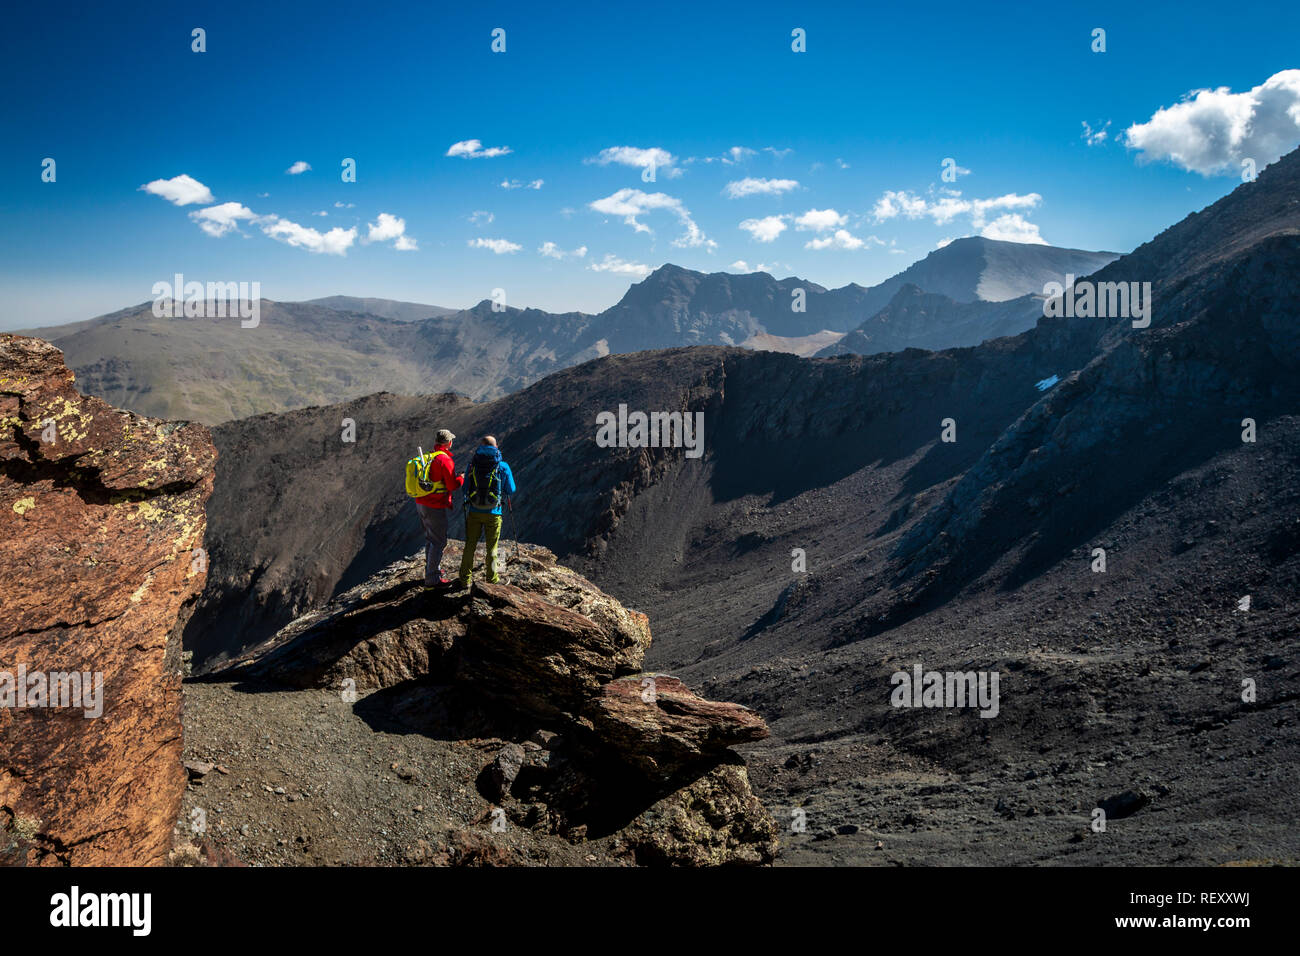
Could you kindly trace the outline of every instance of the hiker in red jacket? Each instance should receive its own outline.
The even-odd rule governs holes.
[[[424,582],[426,588],[451,585],[451,581],[441,574],[440,564],[447,542],[448,522],[452,505],[452,493],[463,484],[464,478],[455,474],[454,464],[450,451],[456,435],[444,427],[436,433],[436,443],[428,470],[428,479],[433,485],[433,492],[415,499],[426,541],[426,564]]]

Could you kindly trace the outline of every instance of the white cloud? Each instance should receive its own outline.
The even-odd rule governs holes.
[[[1082,137],[1089,147],[1105,144],[1109,136],[1108,131],[1112,121],[1108,120],[1102,127],[1095,129],[1086,121],[1081,121],[1084,130]]]
[[[527,182],[515,179],[505,179],[499,184],[501,188],[509,190],[524,188],[536,190],[540,190],[545,182],[541,178]]]
[[[299,175],[313,168],[306,161],[295,161],[289,168],[285,170],[286,174],[293,175]]]
[[[577,258],[582,258],[586,256],[588,250],[585,245],[571,251],[567,252],[559,248],[557,244],[547,240],[537,251],[543,256],[560,260],[570,256]]]
[[[335,227],[325,232],[273,215],[259,215],[240,203],[231,201],[192,211],[188,215],[208,236],[220,237],[239,230],[239,223],[244,221],[257,225],[266,236],[294,247],[320,254],[345,255],[358,239],[359,229]],[[171,180],[157,180],[140,188],[180,205],[201,201],[203,196],[212,197],[207,187],[187,176],[178,176]],[[406,251],[418,249],[415,240],[405,234],[405,220],[387,213],[379,213],[377,222],[370,224],[363,242],[392,241],[395,249]],[[311,214],[318,217],[327,217],[328,211],[320,210]],[[352,204],[336,203],[335,208],[350,208]]]
[[[735,199],[755,195],[779,195],[784,192],[799,188],[798,181],[790,179],[773,179],[748,177],[740,180],[729,182],[724,189],[725,194],[730,198]]]
[[[508,146],[490,147],[485,149],[479,139],[471,139],[452,144],[448,149],[445,156],[450,157],[458,157],[470,159],[477,158],[492,158],[509,154],[513,151]]]
[[[744,260],[738,260],[731,264],[730,268],[743,273],[762,272],[774,273],[780,267],[775,264],[758,263],[752,267]]]
[[[638,263],[625,261],[612,254],[606,254],[601,262],[594,262],[588,267],[593,271],[620,274],[635,275],[643,278],[653,271],[649,266]]]
[[[405,220],[390,214],[381,212],[377,218],[377,222],[368,224],[368,233],[362,242],[369,243],[394,240],[394,248],[403,251],[412,251],[418,248],[416,242],[405,234],[406,225]]]
[[[522,249],[522,245],[503,239],[493,239],[475,238],[468,243],[471,248],[485,248],[498,255],[517,252]]]
[[[336,201],[334,204],[334,208],[354,208],[354,203],[344,203],[340,201]]]
[[[850,164],[837,157],[835,161],[837,168],[846,169],[850,168]],[[969,172],[968,170],[964,172]]]
[[[717,162],[726,165],[738,165],[746,162],[757,154],[753,149],[740,146],[734,146],[721,156],[703,158],[703,162],[709,164]],[[685,163],[694,163],[696,159],[692,158],[685,161]]]
[[[712,249],[716,247],[716,242],[706,238],[680,200],[663,193],[646,193],[640,190],[626,188],[589,204],[589,208],[606,215],[619,216],[636,231],[652,234],[652,230],[637,218],[648,212],[661,209],[671,211],[680,221],[685,231],[682,236],[672,242],[674,247],[691,248],[703,246]]]
[[[367,226],[369,230],[364,242],[381,242],[396,238],[404,234],[405,228],[404,220],[387,213],[380,212],[377,217],[378,221]]]
[[[740,222],[738,227],[748,232],[753,239],[760,242],[769,243],[775,240],[786,228],[783,216],[774,215],[756,219],[752,218]]]
[[[213,203],[215,198],[207,187],[185,173],[168,180],[161,179],[152,181],[139,188],[151,194],[159,196],[179,206],[200,203]]]
[[[883,221],[897,216],[901,213],[909,218],[916,218],[924,213],[926,208],[926,202],[923,198],[914,196],[906,191],[891,191],[885,192],[875,205],[873,209],[873,215],[877,221]]]
[[[596,157],[586,159],[584,162],[602,165],[618,164],[643,169],[650,168],[654,170],[656,177],[660,172],[670,178],[675,178],[683,174],[677,167],[677,158],[668,151],[658,147],[644,148],[625,146],[604,148]]]
[[[791,148],[778,149],[772,146],[763,147],[763,150],[771,153],[775,159],[780,160],[793,151],[793,149]]]
[[[985,238],[1022,243],[1047,244],[1040,234],[1038,226],[1025,220],[1020,214],[1003,214],[983,227],[980,234]]]
[[[323,234],[316,230],[272,215],[260,226],[267,236],[295,247],[304,248],[313,253],[344,255],[357,239],[357,228],[353,227],[346,230],[336,227]]]
[[[991,199],[984,199],[966,200],[970,205],[969,210],[971,214],[972,224],[975,228],[982,228],[986,218],[986,214],[990,212],[1009,209],[1032,209],[1038,206],[1042,200],[1041,194],[1031,193],[1026,195],[1010,194]],[[949,200],[943,200],[940,204],[950,202]],[[953,201],[960,205],[961,201]]]
[[[1277,72],[1260,85],[1241,93],[1231,93],[1228,87],[1193,90],[1178,104],[1157,110],[1147,122],[1130,125],[1125,134],[1125,145],[1139,151],[1140,162],[1166,160],[1184,169],[1206,175],[1237,173],[1243,159],[1253,159],[1258,169],[1274,161],[1300,143],[1300,69]]]
[[[847,217],[838,213],[834,208],[822,209],[824,210],[810,209],[794,219],[796,229],[803,231],[812,231],[823,232],[846,224]]]
[[[476,210],[468,217],[468,221],[475,225],[489,224],[493,222],[495,217],[493,213],[489,211],[480,210]]]
[[[854,236],[845,229],[838,229],[830,236],[813,239],[805,243],[805,248],[813,250],[835,249],[853,251],[863,248],[869,244],[884,245],[883,241],[874,236],[869,236],[865,239]]]
[[[929,200],[906,191],[886,191],[874,206],[873,215],[878,222],[902,215],[910,219],[928,217],[937,225],[944,225],[961,216],[970,216],[972,227],[979,229],[984,227],[989,213],[997,211],[1035,208],[1043,199],[1037,192],[1023,195],[1013,193],[989,199],[964,199],[950,194],[936,200]]]
[[[239,220],[253,220],[258,217],[248,208],[236,202],[225,203],[190,212],[189,217],[198,224],[203,231],[210,236],[219,237],[237,229]]]

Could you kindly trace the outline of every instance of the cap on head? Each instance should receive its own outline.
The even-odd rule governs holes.
[[[446,444],[452,442],[456,436],[449,429],[444,428],[437,430],[436,437],[436,441],[440,444]]]

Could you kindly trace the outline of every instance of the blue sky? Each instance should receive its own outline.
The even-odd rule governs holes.
[[[179,272],[199,281],[259,281],[265,297],[289,301],[343,292],[466,307],[504,287],[510,305],[597,311],[612,304],[648,269],[669,261],[707,272],[763,268],[830,286],[877,283],[956,236],[981,234],[1124,252],[1239,185],[1242,156],[1264,164],[1300,142],[1300,73],[1298,6],[1262,11],[1218,3],[1042,5],[692,4],[250,4],[223,4],[23,5],[9,13],[4,36],[0,213],[6,329],[86,318],[150,299],[152,285]],[[345,157],[356,160],[357,182],[339,178]],[[190,50],[195,27],[206,30],[206,53]],[[505,29],[506,52],[491,52],[492,30]],[[806,52],[791,51],[794,28],[806,30]],[[56,161],[56,182],[41,182],[44,158]],[[1097,27],[1106,29],[1106,52],[1091,51]],[[955,182],[941,178],[943,159],[955,159]],[[658,157],[652,183],[636,163]],[[1192,90],[1224,90],[1182,105]]]

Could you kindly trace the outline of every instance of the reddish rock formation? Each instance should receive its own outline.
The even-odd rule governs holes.
[[[599,736],[627,756],[630,761],[653,779],[667,779],[683,768],[704,761],[731,746],[765,739],[770,734],[760,715],[739,704],[706,700],[694,694],[677,678],[659,674],[617,679],[604,685],[584,711]]]
[[[9,862],[48,865],[152,865],[165,861],[186,780],[182,764],[180,632],[206,577],[204,506],[212,488],[216,452],[204,426],[142,418],[79,393],[58,349],[39,339],[0,334],[0,571],[5,583],[0,605],[0,855]],[[77,699],[71,680],[57,700],[39,698],[37,690],[49,674],[90,674],[85,694]],[[97,678],[102,678],[102,695],[94,696]]]

